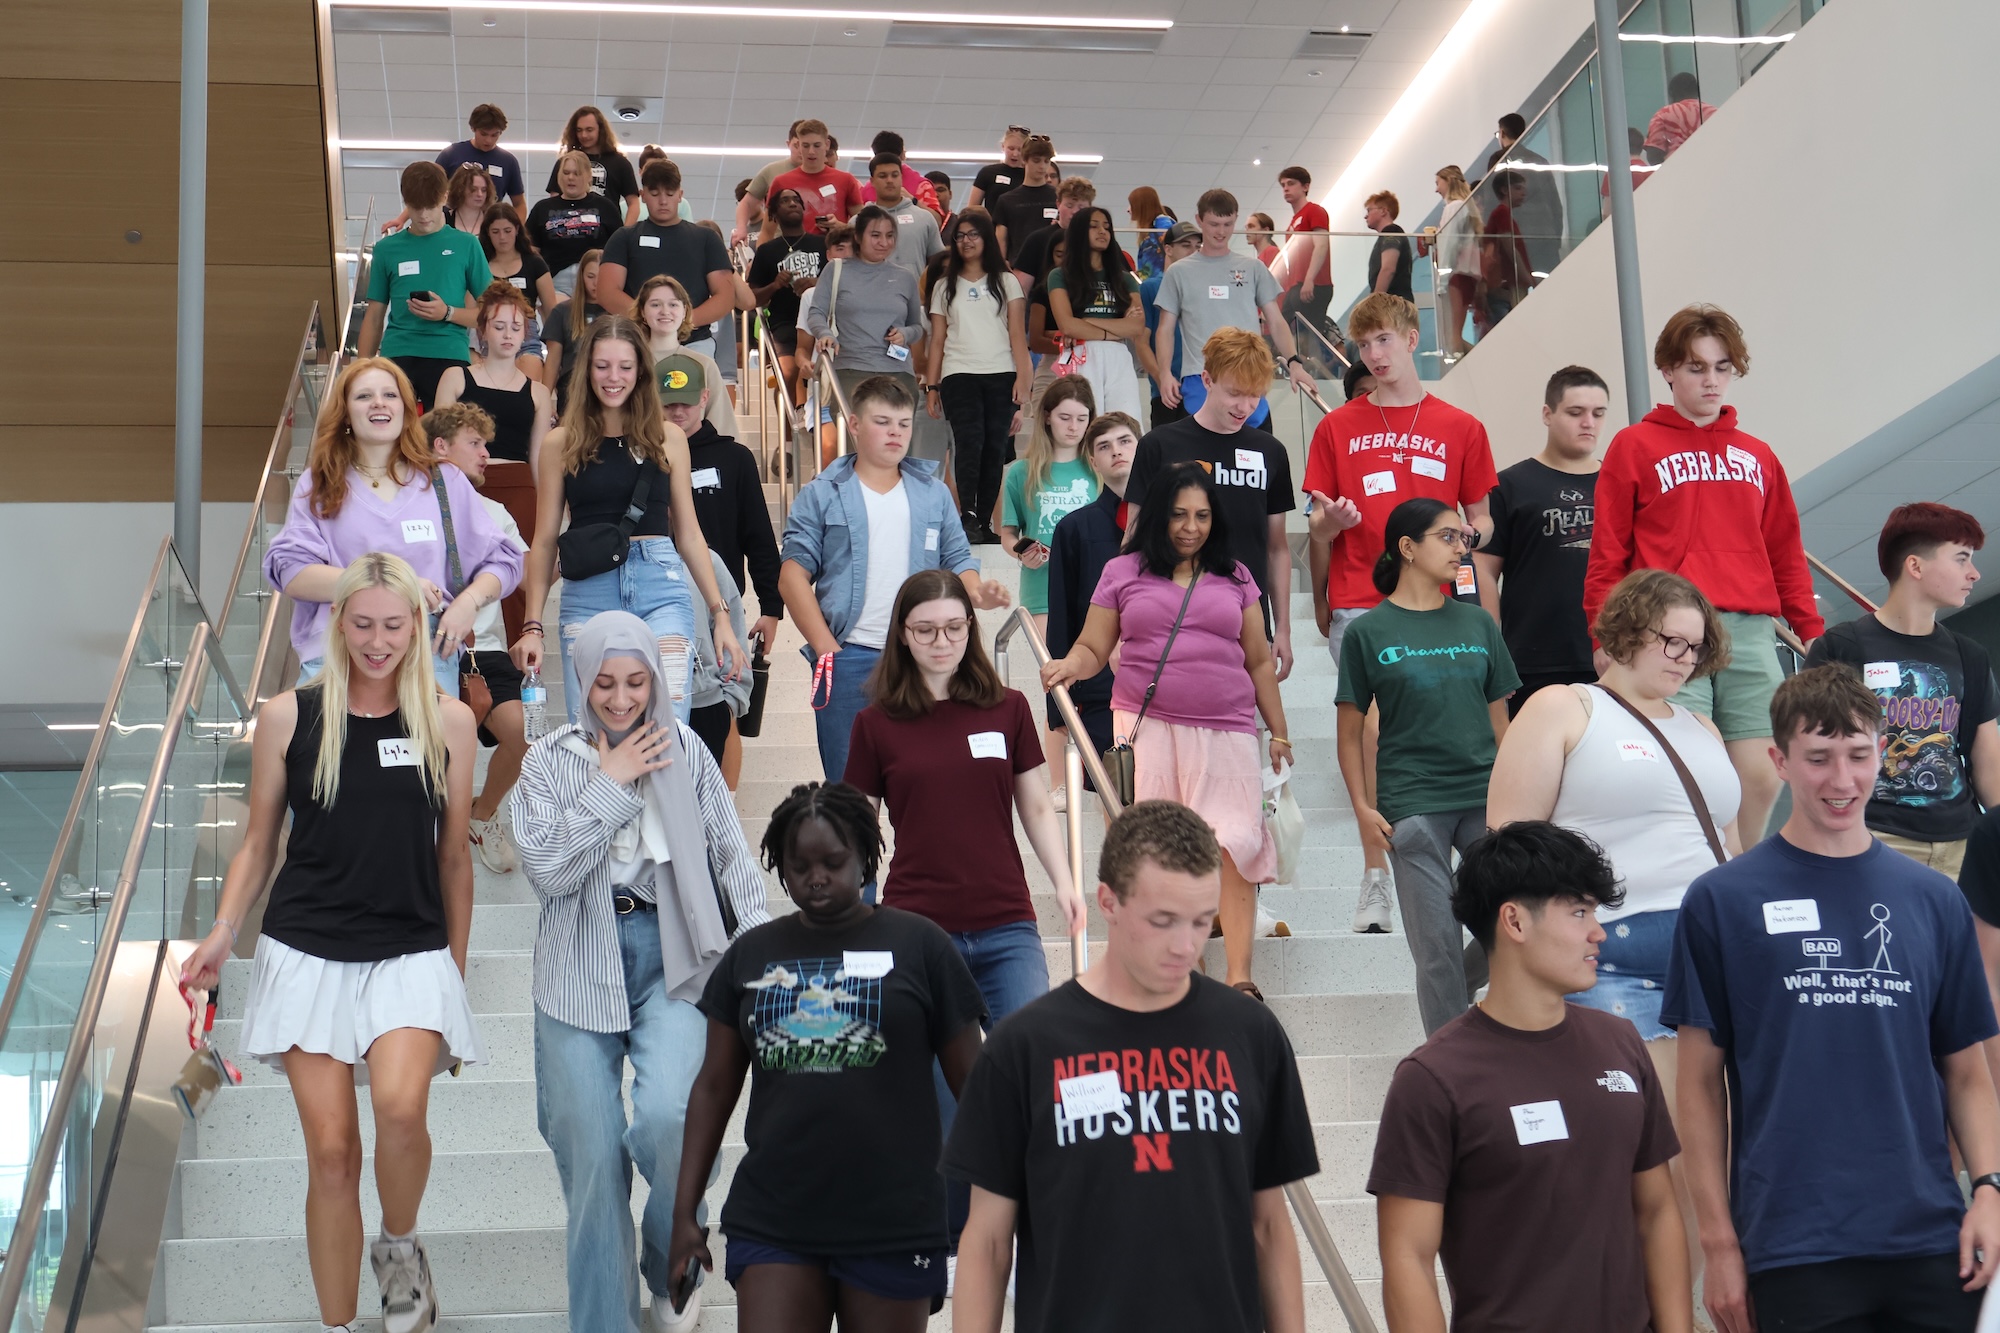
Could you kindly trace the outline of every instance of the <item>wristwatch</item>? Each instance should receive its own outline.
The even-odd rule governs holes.
[[[1970,1184],[1973,1194],[1981,1185],[1993,1187],[2000,1192],[2000,1171],[1979,1176],[1971,1180]]]

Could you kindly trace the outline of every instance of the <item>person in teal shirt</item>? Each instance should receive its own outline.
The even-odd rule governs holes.
[[[373,251],[366,295],[367,308],[358,344],[360,356],[382,355],[396,363],[410,379],[423,411],[435,405],[438,383],[448,367],[469,365],[470,330],[477,317],[477,299],[494,280],[478,238],[444,225],[446,176],[434,162],[416,162],[403,169],[400,189],[408,218],[406,229],[381,238]]]
[[[999,525],[1003,545],[1021,562],[1020,602],[1034,617],[1037,631],[1046,636],[1048,597],[1046,567],[1055,526],[1067,514],[1090,504],[1099,492],[1099,481],[1089,461],[1080,455],[1081,441],[1096,413],[1093,387],[1080,375],[1064,375],[1052,383],[1035,409],[1037,416],[1026,456],[1009,464],[1003,478]]]

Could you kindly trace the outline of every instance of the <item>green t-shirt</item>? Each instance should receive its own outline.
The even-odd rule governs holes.
[[[1099,484],[1089,465],[1080,459],[1052,464],[1043,487],[1034,497],[1032,506],[1026,493],[1027,461],[1019,460],[1009,463],[1003,481],[1002,526],[1017,528],[1022,536],[1031,537],[1045,546],[1051,542],[1056,525],[1064,516],[1091,503],[1098,496]],[[1048,611],[1047,565],[1036,569],[1023,568],[1020,577],[1020,603],[1034,614],[1044,614]]]
[[[1436,611],[1412,612],[1386,600],[1348,625],[1342,645],[1336,700],[1366,711],[1373,702],[1380,705],[1380,742],[1377,761],[1377,810],[1392,824],[1408,816],[1484,807],[1496,748],[1488,705],[1511,694],[1521,684],[1495,621],[1479,607],[1450,599]]]
[[[453,306],[464,306],[468,296],[475,298],[494,280],[478,237],[448,226],[422,237],[406,229],[379,239],[374,249],[366,299],[387,305],[387,317],[379,353],[386,357],[413,356],[465,362],[469,359],[469,329],[453,322],[425,320],[409,311],[407,299],[422,290]]]
[[[1115,319],[1124,317],[1130,310],[1130,296],[1140,291],[1138,280],[1129,274],[1122,275],[1126,291],[1122,296],[1114,294],[1112,282],[1101,272],[1094,272],[1089,297],[1079,306],[1076,296],[1071,294],[1072,314],[1078,317]],[[1066,276],[1061,266],[1050,270],[1048,281],[1050,291],[1066,290]]]

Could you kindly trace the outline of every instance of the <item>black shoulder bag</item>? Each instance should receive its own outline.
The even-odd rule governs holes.
[[[1136,777],[1135,753],[1132,743],[1154,696],[1172,646],[1186,613],[1201,572],[1196,571],[1193,575],[1162,650],[1155,672],[1145,691],[1131,732],[1101,754],[1105,770],[1115,789],[1121,805],[1129,805],[1134,801]]]
[[[557,546],[561,574],[565,579],[580,580],[615,570],[627,560],[631,536],[646,512],[651,486],[659,467],[651,459],[641,460],[637,481],[624,515],[616,522],[572,526],[559,536]]]

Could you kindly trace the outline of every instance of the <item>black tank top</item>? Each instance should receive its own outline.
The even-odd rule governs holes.
[[[322,691],[317,686],[296,690],[298,719],[286,756],[287,798],[293,819],[285,861],[273,885],[262,925],[264,933],[298,951],[335,962],[370,962],[447,947],[437,855],[440,802],[434,804],[424,782],[421,757],[409,741],[399,711],[379,719],[349,715],[338,792],[331,809],[314,800],[311,787],[321,739]]]
[[[565,496],[572,526],[619,522],[630,504],[639,474],[639,465],[619,438],[607,438],[601,441],[597,457],[565,480]],[[667,471],[663,468],[654,473],[643,520],[635,527],[633,536],[671,536],[670,497]]]
[[[535,414],[533,383],[525,378],[520,390],[509,391],[483,386],[474,381],[468,367],[463,373],[464,386],[459,400],[477,406],[491,414],[495,424],[494,438],[488,443],[491,458],[525,463],[529,461],[529,450]]]

